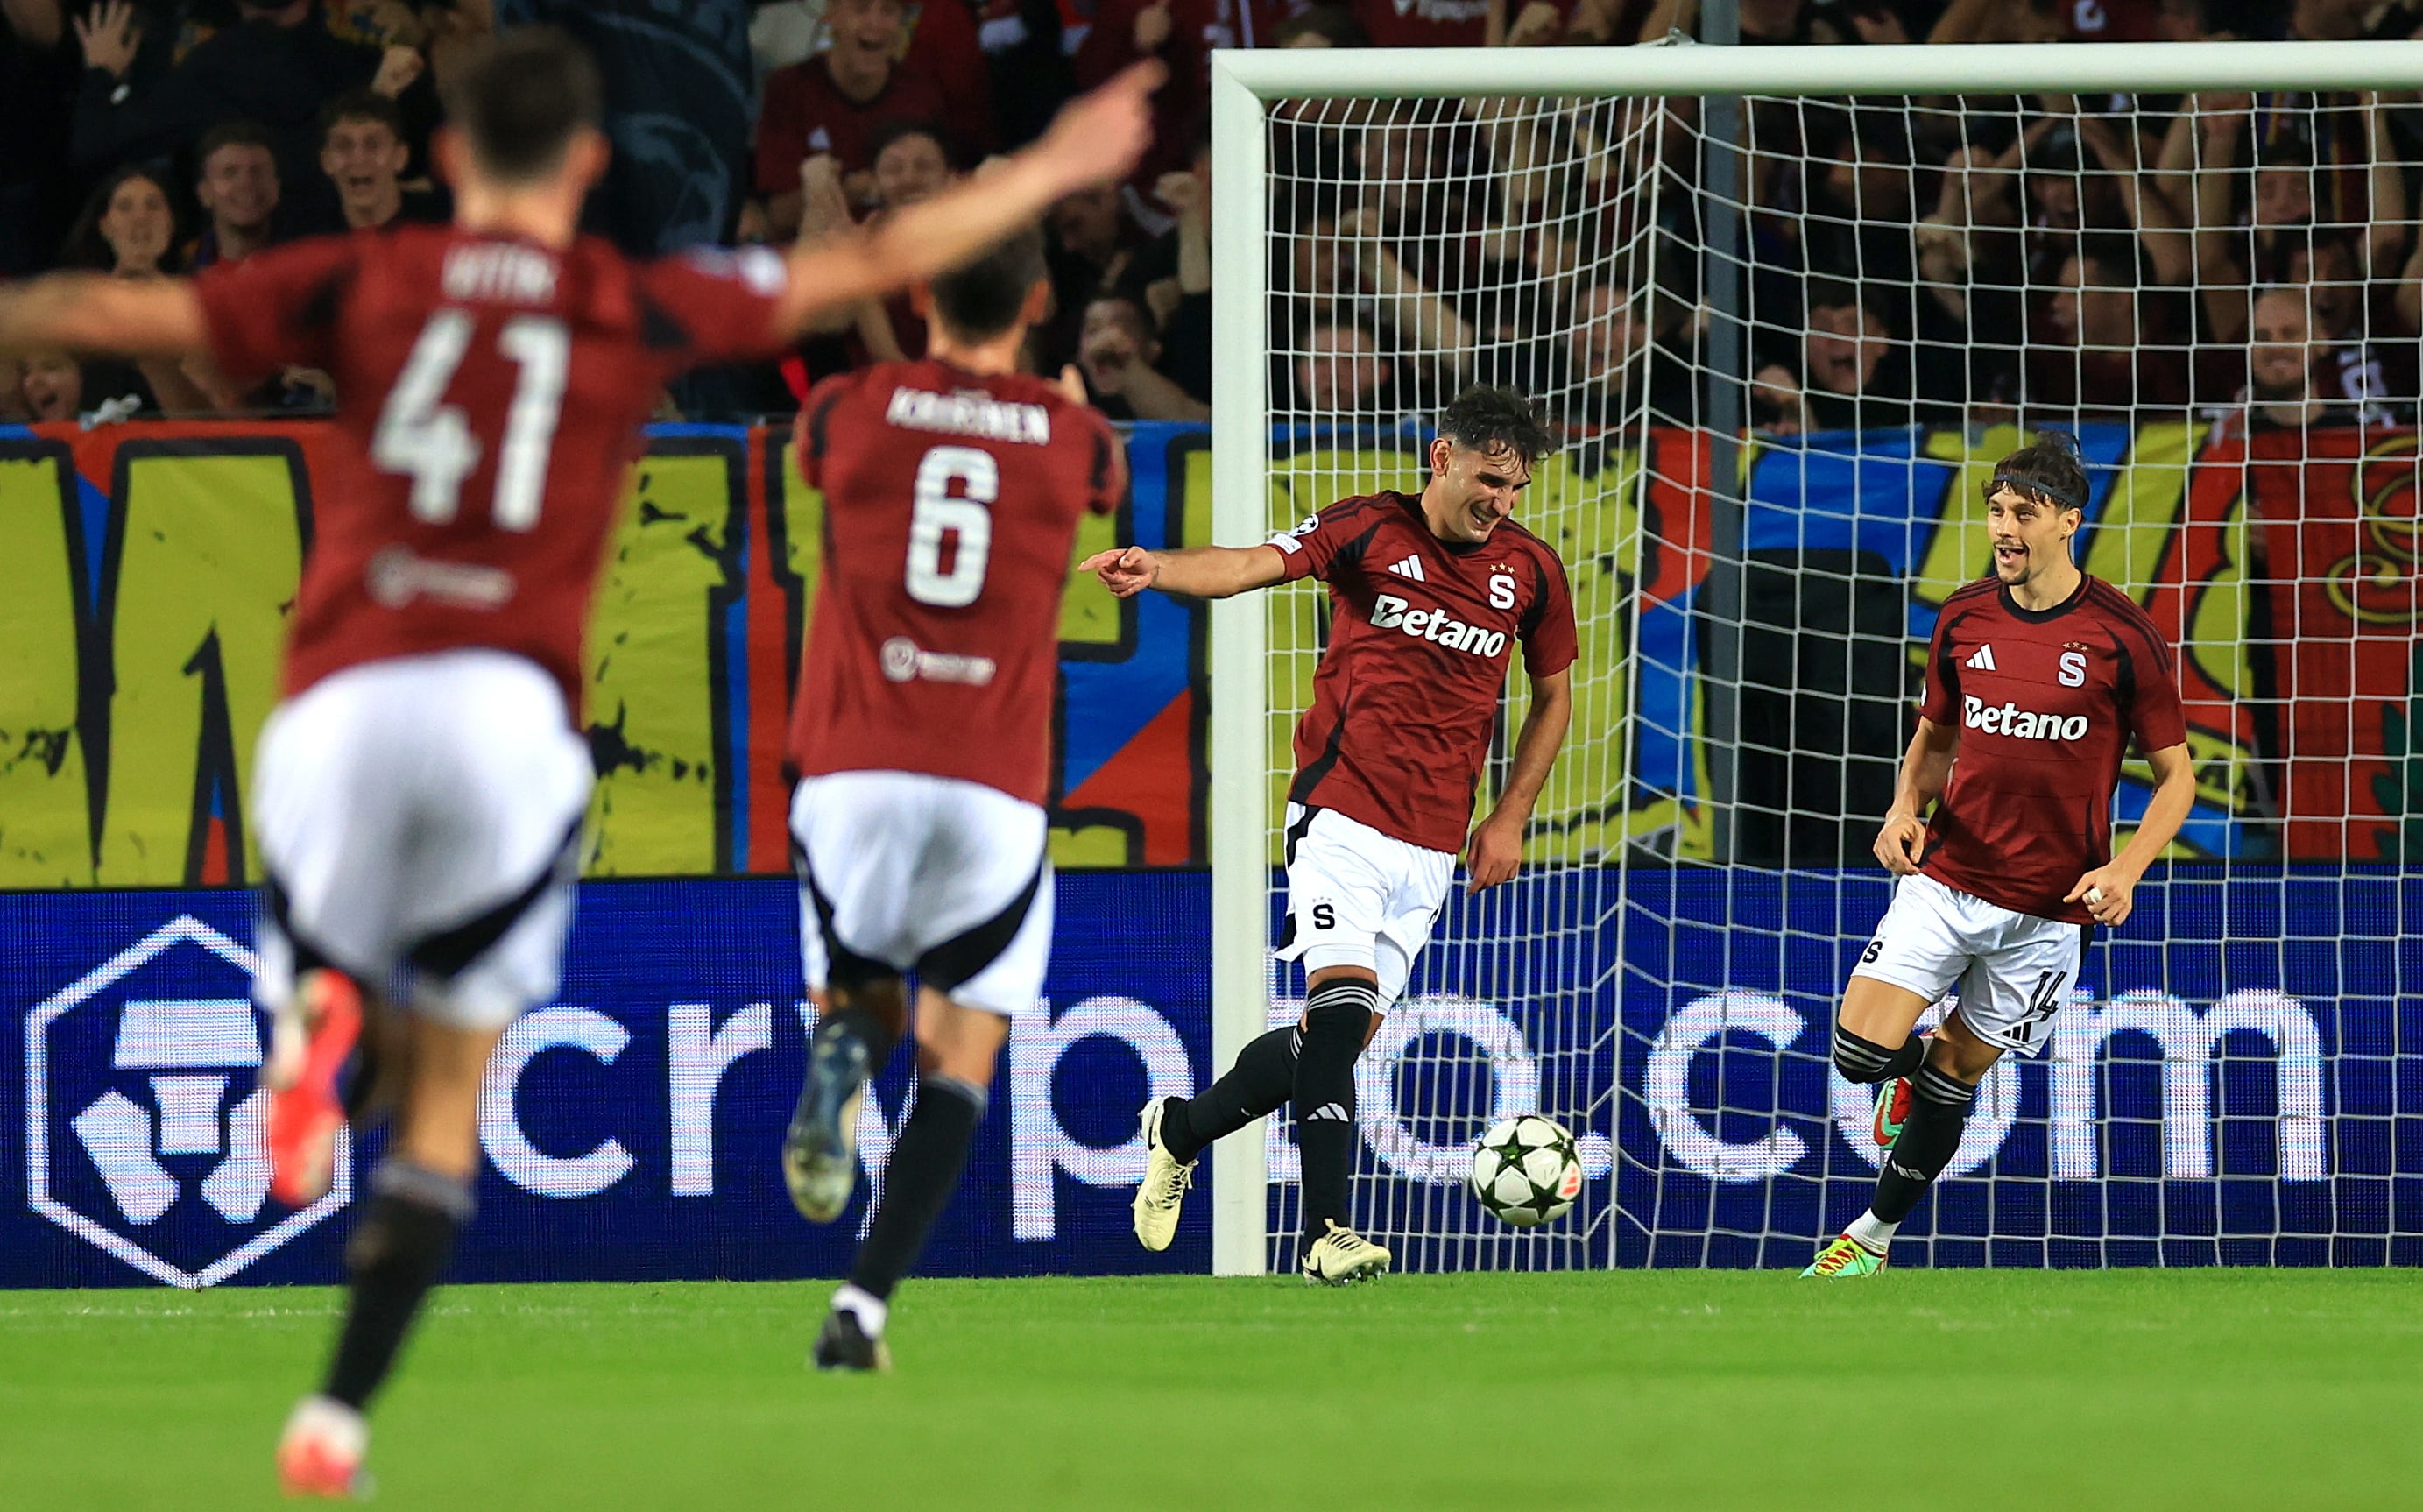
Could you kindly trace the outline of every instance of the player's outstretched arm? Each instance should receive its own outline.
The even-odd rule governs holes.
[[[1924,816],[1943,791],[1959,741],[1958,728],[1936,724],[1922,716],[1900,768],[1894,799],[1874,845],[1874,851],[1889,871],[1896,875],[1915,874],[1926,835]]]
[[[2063,900],[2083,900],[2098,922],[2114,927],[2123,923],[2132,911],[2133,885],[2176,836],[2192,809],[2197,789],[2188,746],[2180,743],[2149,753],[2147,759],[2156,779],[2156,789],[2135,834],[2118,856],[2083,875]]]
[[[788,288],[776,318],[787,334],[803,333],[817,312],[831,306],[881,296],[950,270],[1041,215],[1050,205],[1076,190],[1124,178],[1139,160],[1151,139],[1150,97],[1167,76],[1160,61],[1141,61],[1063,108],[1040,141],[938,195],[891,215],[864,232],[793,249]]]
[[[1568,731],[1572,712],[1571,670],[1569,665],[1552,674],[1532,676],[1530,704],[1521,726],[1509,775],[1491,812],[1470,836],[1465,858],[1469,895],[1511,880],[1519,872],[1528,822]]]
[[[54,273],[0,288],[0,357],[56,349],[139,358],[182,356],[205,349],[208,335],[201,304],[189,279],[131,279],[87,272]]]
[[[1135,546],[1096,553],[1078,564],[1077,570],[1094,572],[1115,597],[1126,598],[1149,588],[1197,598],[1222,598],[1277,583],[1284,579],[1285,559],[1277,548],[1266,544],[1248,548],[1206,547],[1157,551]]]

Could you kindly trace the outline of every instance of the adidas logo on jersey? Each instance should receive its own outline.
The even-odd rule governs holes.
[[[1426,580],[1418,555],[1408,555],[1407,557],[1390,565],[1387,569],[1390,573],[1419,582]]]
[[[1980,645],[1980,648],[1962,663],[1968,668],[1989,672],[1997,670],[1990,644]]]
[[[1992,707],[1972,694],[1964,698],[1964,726],[1989,734],[1997,734],[2015,739],[2051,740],[2079,740],[2086,735],[2090,723],[2085,715],[2064,716],[2021,709],[2008,702]]]
[[[1336,1102],[1325,1102],[1306,1115],[1306,1122],[1323,1121],[1352,1122],[1341,1105]]]
[[[1505,652],[1508,639],[1505,631],[1495,631],[1454,619],[1442,610],[1414,610],[1407,599],[1385,593],[1375,598],[1370,622],[1375,629],[1397,629],[1409,636],[1478,656],[1495,658]]]

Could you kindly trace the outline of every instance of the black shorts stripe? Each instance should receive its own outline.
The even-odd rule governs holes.
[[[948,995],[992,964],[1008,947],[1026,920],[1046,871],[1041,860],[1024,887],[1000,913],[926,951],[916,963],[921,985]]]
[[[261,895],[275,927],[287,941],[293,958],[293,974],[298,978],[309,971],[335,966],[335,962],[327,953],[298,931],[292,921],[290,898],[281,882],[264,870]]]
[[[454,927],[429,935],[406,951],[406,960],[418,969],[446,980],[457,976],[494,946],[556,885],[569,883],[577,867],[581,820],[576,820],[566,832],[554,858],[525,888],[497,905]]]
[[[794,836],[792,844],[793,866],[802,892],[812,909],[826,955],[828,983],[851,993],[857,993],[877,982],[898,979],[902,973],[887,963],[854,952],[840,940],[834,928],[832,905],[816,882],[804,849]]]

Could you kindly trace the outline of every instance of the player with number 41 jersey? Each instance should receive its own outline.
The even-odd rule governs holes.
[[[297,1405],[277,1455],[290,1494],[340,1497],[360,1489],[368,1406],[470,1213],[482,1074],[511,1021],[555,992],[593,771],[580,722],[584,620],[646,420],[667,380],[689,367],[776,355],[823,309],[877,296],[952,266],[1070,191],[1125,176],[1145,147],[1159,64],[1141,66],[1070,106],[1041,140],[992,173],[905,209],[867,234],[776,252],[713,250],[641,263],[576,231],[582,202],[608,165],[602,86],[594,63],[562,32],[532,27],[502,35],[456,70],[434,154],[456,191],[454,225],[303,241],[184,279],[129,280],[64,274],[0,291],[0,352],[55,346],[212,360],[240,383],[297,364],[333,375],[339,408],[313,478],[312,528],[285,659],[285,695],[261,730],[247,812],[266,874],[255,994],[274,1021],[266,1139],[275,1198],[300,1206],[330,1190],[349,1115],[392,1106],[396,1124],[349,1246],[350,1306],[323,1389]]]

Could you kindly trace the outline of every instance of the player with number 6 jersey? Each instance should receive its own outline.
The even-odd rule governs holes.
[[[393,1106],[396,1126],[348,1249],[352,1296],[324,1389],[297,1405],[277,1454],[289,1493],[337,1497],[357,1491],[368,1430],[363,1415],[470,1213],[482,1074],[507,1025],[555,992],[593,771],[580,724],[584,620],[646,420],[667,380],[690,366],[776,355],[823,309],[879,295],[953,265],[1073,190],[1125,176],[1145,147],[1159,64],[1141,66],[1070,106],[1041,141],[993,172],[903,210],[865,235],[777,253],[758,248],[635,262],[576,231],[581,204],[608,164],[596,67],[560,31],[506,33],[455,72],[434,153],[457,196],[454,226],[303,241],[184,279],[130,280],[62,274],[0,291],[0,353],[52,346],[212,360],[241,384],[292,364],[330,372],[340,395],[285,657],[285,697],[262,728],[248,808],[266,877],[255,994],[273,1018],[267,1136],[274,1197],[299,1206],[329,1190],[347,1116]]]
[[[784,1144],[784,1170],[796,1206],[814,1222],[839,1218],[857,1184],[856,1129],[865,1084],[913,1026],[919,1078],[915,1103],[895,1141],[874,1218],[813,1348],[819,1369],[888,1369],[884,1332],[894,1292],[955,1188],[1013,1016],[1037,1005],[1048,955],[1053,905],[1045,810],[1061,602],[1081,516],[1113,512],[1126,488],[1121,445],[1071,374],[1058,387],[1017,371],[1027,330],[1046,313],[1051,289],[1040,232],[1027,229],[916,293],[930,321],[930,356],[829,379],[809,394],[798,427],[801,474],[824,498],[823,552],[792,728],[792,758],[801,775],[791,811],[806,979],[820,1012],[798,1107]],[[904,979],[920,981],[913,1016]]]
[[[2177,833],[2195,797],[2170,650],[2145,613],[2117,588],[2082,573],[2069,553],[2088,496],[2075,441],[2047,431],[2000,463],[1985,488],[1994,572],[1950,594],[1939,612],[1919,722],[1875,851],[1898,880],[1891,907],[1853,969],[1837,1018],[1833,1060],[1848,1081],[1880,1084],[1873,1132],[1885,1162],[1871,1208],[1825,1247],[1803,1275],[1824,1279],[1862,1278],[1882,1269],[1893,1233],[1957,1150],[1979,1082],[2003,1052],[2040,1052],[2078,978],[2093,925],[2119,926],[2130,914],[2133,884]],[[2133,740],[2158,782],[2136,834],[2117,857],[2111,852],[2112,811],[2124,754]],[[1920,1016],[1956,988],[1959,998],[1933,1034],[1916,1032]]]

